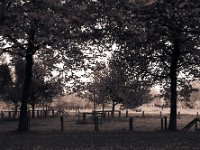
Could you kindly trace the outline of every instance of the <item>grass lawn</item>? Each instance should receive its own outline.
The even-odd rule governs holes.
[[[105,150],[114,150],[119,149],[123,150],[127,149],[140,150],[159,150],[163,149],[168,150],[183,150],[185,149],[190,150],[194,149],[199,150],[200,148],[200,132],[174,132],[176,133],[170,132],[146,131],[140,132],[135,131],[131,132],[120,130],[122,131],[116,131],[112,132],[108,131],[104,132],[103,131],[97,132],[92,131],[90,132],[68,132],[66,131],[61,133],[57,131],[46,132],[42,131],[38,132],[32,132],[29,134],[20,134],[16,132],[9,132],[0,134],[0,149],[2,150],[6,149],[11,150],[45,150],[49,149],[62,150],[76,150],[74,149],[81,150],[83,149],[86,150],[100,149]]]
[[[200,150],[200,132],[191,130],[187,132],[179,132],[181,131],[174,132],[164,131],[160,131],[160,118],[157,116],[145,116],[145,118],[135,117],[133,121],[133,131],[128,131],[128,119],[116,119],[104,122],[104,123],[99,125],[99,132],[94,131],[94,124],[78,124],[74,121],[76,120],[64,118],[64,130],[62,133],[60,130],[60,122],[59,118],[37,119],[31,120],[31,130],[29,133],[25,133],[21,134],[14,130],[18,127],[17,126],[18,122],[14,121],[10,122],[0,122],[0,150],[69,150],[96,150],[119,150],[117,149],[126,150],[131,150],[129,149],[138,150],[191,150],[193,149]],[[193,116],[185,115],[177,120],[178,128],[180,129],[184,126],[195,117]]]

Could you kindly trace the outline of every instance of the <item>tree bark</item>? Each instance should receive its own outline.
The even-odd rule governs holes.
[[[25,79],[23,91],[22,98],[20,115],[18,127],[18,131],[28,131],[28,118],[27,105],[29,94],[30,87],[32,75],[32,73],[33,59],[32,54],[27,54],[26,59],[26,66]]]
[[[177,129],[177,68],[180,52],[179,39],[177,38],[175,38],[174,43],[174,49],[172,55],[172,60],[170,70],[170,77],[171,83],[170,81],[171,90],[170,88],[171,95],[171,99],[170,116],[169,127],[168,129],[172,131],[176,131]]]
[[[26,58],[25,75],[24,86],[23,88],[22,99],[20,111],[20,115],[18,127],[18,131],[20,131],[24,132],[28,131],[28,114],[27,107],[29,95],[30,88],[32,76],[33,57],[33,56],[35,52],[34,42],[35,32],[34,27],[33,29],[32,25],[29,33],[28,44],[26,51]]]
[[[0,10],[0,23],[1,25],[4,21],[5,17],[5,11],[4,13],[5,9],[5,0],[3,0],[1,1]]]

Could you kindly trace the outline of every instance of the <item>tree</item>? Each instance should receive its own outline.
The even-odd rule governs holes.
[[[199,78],[199,21],[200,23],[199,14],[199,2],[192,0],[183,1],[179,0],[165,1],[161,0],[123,1],[116,1],[97,1],[102,15],[102,21],[105,27],[106,33],[108,38],[116,43],[120,50],[114,53],[118,53],[118,58],[123,65],[127,68],[126,72],[130,79],[139,76],[140,80],[150,81],[153,83],[163,85],[169,85],[170,89],[170,102],[171,106],[170,113],[169,130],[176,130],[177,102],[177,86],[182,85],[181,83],[191,79]]]
[[[87,32],[82,30],[82,27],[86,22],[89,27],[90,23],[87,19],[91,21],[96,19],[90,18],[88,14],[92,8],[85,5],[89,2],[81,1],[64,1],[58,0],[54,1],[44,0],[22,1],[15,0],[13,1],[7,1],[3,0],[0,4],[1,10],[0,14],[1,24],[1,28],[0,32],[1,36],[1,53],[7,53],[13,56],[17,55],[23,57],[26,63],[24,80],[22,96],[21,101],[21,110],[18,128],[19,131],[28,131],[28,124],[27,103],[29,95],[30,88],[32,75],[32,68],[34,63],[33,59],[42,59],[49,62],[51,67],[47,67],[50,69],[55,69],[54,63],[64,63],[65,69],[67,70],[77,65],[81,65],[81,60],[78,64],[77,60],[80,60],[82,56],[82,53],[77,43],[81,41],[77,41],[78,38],[82,39],[87,38]],[[82,33],[86,33],[81,36],[79,35]]]
[[[32,107],[32,116],[34,119],[34,111],[35,105],[39,103],[43,103],[48,104],[46,103],[51,102],[52,98],[58,94],[62,93],[63,89],[63,85],[60,81],[62,80],[56,80],[52,78],[46,79],[49,77],[49,73],[43,68],[41,64],[35,63],[33,67],[33,75],[28,102]],[[8,76],[11,80],[11,75],[13,79],[14,78],[12,81],[6,82],[6,88],[2,88],[4,89],[4,93],[2,97],[2,99],[6,102],[8,102],[14,104],[15,108],[14,118],[16,117],[18,108],[20,105],[21,94],[23,89],[23,85],[25,70],[24,71],[25,61],[19,58],[16,58],[9,63],[11,64],[15,63],[14,64],[13,73],[9,75],[11,69],[7,67],[8,69],[6,74],[2,72],[5,76],[7,78]]]
[[[178,84],[177,89],[177,102],[179,102],[183,105],[186,105],[186,107],[192,108],[192,105],[190,105],[191,99],[191,94],[196,91],[196,88],[193,87],[191,81],[183,80],[181,83],[181,80]],[[171,97],[170,88],[170,84],[165,84],[161,87],[160,88],[160,94],[156,95],[159,96],[161,98],[163,98],[166,102],[167,106],[171,106],[169,105],[170,103],[170,95]]]
[[[103,111],[104,109],[104,105],[110,103],[112,103],[112,112],[114,112],[115,108],[116,105],[122,103],[123,100],[119,95],[121,91],[120,91],[122,88],[116,80],[109,75],[108,72],[103,72],[107,74],[103,74],[103,73],[96,75],[98,74],[95,74],[93,81],[88,84],[84,90],[84,92],[86,96],[94,105],[94,111],[96,107],[96,105],[102,105]]]
[[[23,72],[24,74],[24,67],[23,69],[24,63],[21,61],[23,60],[17,59],[19,60],[14,60],[16,61],[13,67],[11,61],[7,66],[7,68],[10,73],[10,75],[5,75],[11,79],[13,79],[6,83],[6,87],[8,88],[4,88],[4,96],[3,94],[2,98],[5,102],[14,104],[14,118],[16,117],[18,108],[20,106],[20,102],[22,90],[22,86],[24,78]],[[8,66],[9,64],[9,68]]]
[[[116,104],[121,104],[126,108],[130,108],[132,109],[137,107],[152,100],[150,93],[151,84],[147,83],[149,82],[142,81],[138,79],[132,80],[128,79],[126,73],[124,69],[126,69],[119,61],[118,59],[112,58],[109,62],[109,68],[105,67],[101,68],[102,67],[95,67],[98,68],[94,71],[93,76],[93,81],[89,83],[84,92],[86,92],[85,94],[89,99],[91,101],[95,104],[98,105],[103,105],[111,102],[112,104],[112,111],[114,112]]]
[[[2,97],[6,95],[6,91],[8,90],[9,86],[11,86],[12,80],[11,73],[9,68],[7,64],[1,64],[0,67],[0,96]]]
[[[148,45],[149,52],[152,52],[151,48],[154,48],[154,53],[150,55],[151,57],[149,62],[154,63],[158,63],[156,71],[156,75],[160,76],[160,77],[164,76],[166,83],[170,85],[170,105],[171,103],[169,129],[172,130],[176,130],[177,101],[177,85],[179,85],[186,80],[199,74],[197,70],[195,70],[199,68],[199,52],[198,48],[199,42],[199,30],[198,25],[200,22],[198,15],[198,10],[199,4],[196,4],[196,2],[191,0],[187,2],[178,1],[164,2],[158,3],[157,6],[154,6],[154,11],[157,10],[158,14],[157,19],[151,19],[148,21],[153,21],[153,28],[149,28],[157,32],[152,36],[154,37]],[[153,70],[152,66],[149,72],[151,75]],[[183,73],[185,77],[180,77]],[[153,34],[149,34],[150,36]]]
[[[126,62],[130,73],[135,73],[146,78],[151,80],[156,84],[164,85],[167,84],[170,88],[170,102],[171,106],[170,113],[169,130],[176,130],[177,102],[177,86],[181,83],[196,77],[199,77],[199,31],[199,25],[200,21],[199,17],[199,2],[191,0],[187,1],[172,1],[152,1],[145,3],[139,5],[139,9],[131,8],[127,9],[129,13],[119,17],[128,18],[131,16],[127,14],[133,14],[132,19],[126,19],[125,24],[120,25],[116,24],[116,26],[120,32],[114,32],[118,34],[118,40],[121,45],[122,51],[120,51],[120,59]]]
[[[39,11],[42,15],[45,11],[43,9],[43,11],[39,9],[35,6],[38,5],[41,7],[41,3],[39,4],[39,3],[35,1],[27,2],[23,3],[18,1],[13,1],[15,2],[10,2],[9,6],[6,5],[5,2],[0,4],[5,6],[7,6],[8,19],[4,19],[4,24],[2,25],[6,32],[2,31],[1,30],[2,37],[3,35],[3,39],[10,43],[10,45],[2,48],[3,51],[6,52],[17,54],[23,57],[25,57],[26,63],[25,71],[25,75],[23,91],[21,102],[21,110],[18,129],[20,131],[27,131],[28,129],[28,122],[27,105],[27,101],[29,96],[29,92],[31,81],[32,76],[33,56],[40,47],[41,49],[41,44],[43,44],[44,40],[40,41],[37,41],[41,36],[40,32],[42,28],[41,24],[39,25],[40,22],[42,18],[39,18],[39,14],[36,12]],[[12,24],[9,23],[12,22]]]
[[[47,79],[49,74],[49,73],[45,71],[41,64],[35,63],[33,67],[33,73],[32,82],[30,90],[30,93],[28,101],[32,108],[32,118],[34,118],[34,115],[35,105],[41,103],[44,105],[42,106],[46,105],[46,111],[47,109],[47,104],[51,102],[53,98],[54,97],[59,95],[62,94],[64,85],[61,82],[61,78],[60,80],[56,80],[53,78],[51,78]]]

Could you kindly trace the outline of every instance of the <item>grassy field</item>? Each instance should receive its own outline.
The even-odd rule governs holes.
[[[64,118],[64,132],[60,131],[60,118],[36,119],[32,119],[30,123],[30,132],[21,134],[15,131],[17,127],[18,121],[5,121],[0,123],[0,150],[69,150],[96,150],[118,150],[116,149],[125,150],[131,149],[136,150],[191,150],[193,149],[200,150],[200,131],[194,131],[194,128],[187,132],[179,132],[181,131],[174,132],[164,131],[160,131],[160,119],[158,115],[152,115],[148,114],[143,118],[139,115],[133,115],[134,118],[133,123],[133,131],[128,131],[128,122],[129,118],[116,118],[112,120],[110,119],[99,125],[99,131],[94,131],[94,125],[90,123],[86,124],[77,124],[77,119],[73,118]],[[177,120],[178,124],[178,129],[182,128],[196,116],[189,115],[182,115],[180,119]]]

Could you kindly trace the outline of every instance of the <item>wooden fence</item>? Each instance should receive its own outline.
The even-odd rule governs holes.
[[[35,111],[31,110],[28,110],[28,114],[30,118],[42,118],[51,117],[55,117],[55,112],[56,114],[57,110],[33,110]],[[8,111],[1,111],[0,114],[0,119],[18,119],[20,115],[20,111],[14,112],[16,111],[10,110],[6,110]]]

